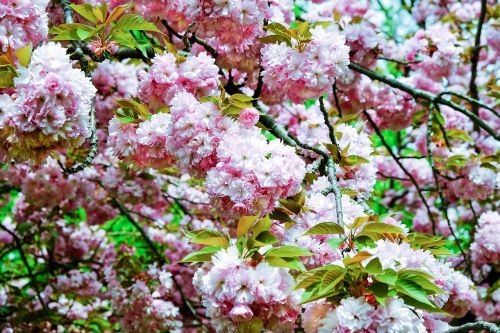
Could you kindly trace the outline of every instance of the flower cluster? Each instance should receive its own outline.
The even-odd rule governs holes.
[[[206,308],[206,315],[211,318],[211,322],[218,332],[229,332],[233,331],[243,324],[258,319],[262,321],[264,328],[272,331],[290,329],[300,313],[297,307],[300,298],[298,292],[290,292],[294,284],[293,279],[286,269],[271,267],[267,263],[251,264],[239,258],[238,249],[233,245],[226,250],[222,250],[213,255],[212,261],[208,266],[200,268],[196,273],[193,281],[201,296],[203,304]]]
[[[481,215],[478,221],[477,230],[474,237],[474,241],[471,245],[471,258],[475,268],[479,270],[480,273],[489,273],[493,266],[496,267],[500,262],[500,243],[497,236],[500,226],[500,216],[499,212],[489,211]]]
[[[178,93],[171,102],[172,123],[168,131],[169,138],[168,145],[170,151],[174,153],[182,168],[206,175],[206,187],[209,194],[216,198],[219,206],[241,215],[259,213],[264,214],[272,210],[277,199],[294,195],[300,191],[300,184],[305,174],[305,164],[295,153],[293,149],[276,140],[267,142],[256,127],[248,128],[222,116],[216,105],[210,102],[202,103],[198,102],[193,95],[186,93]]]
[[[142,168],[149,167],[160,169],[170,166],[174,163],[174,159],[171,154],[167,151],[167,142],[168,140],[167,129],[171,122],[171,116],[167,113],[159,113],[151,115],[151,119],[146,120],[138,124],[132,123],[131,124],[123,123],[118,118],[113,118],[109,124],[109,129],[108,144],[112,147],[114,152],[117,157],[123,160],[134,164]]]
[[[130,286],[124,287],[120,282],[116,271],[109,267],[106,272],[106,278],[111,296],[111,301],[116,316],[120,318],[121,325],[125,332],[138,332],[142,331],[151,332],[170,330],[174,330],[182,328],[182,323],[179,319],[179,308],[168,299],[171,297],[173,286],[172,274],[162,268],[151,265],[141,278],[136,281]]]
[[[423,333],[427,332],[426,328],[422,319],[409,307],[400,298],[387,298],[385,304],[375,307],[363,298],[359,298],[349,297],[341,301],[339,306],[332,309],[324,303],[317,303],[307,306],[303,319],[306,333],[351,332],[380,332],[401,333],[405,332],[418,333]]]
[[[143,102],[146,102],[150,108],[156,108],[168,104],[177,92],[182,91],[186,91],[199,97],[212,95],[216,93],[220,84],[219,79],[218,68],[215,64],[215,60],[206,53],[202,52],[195,56],[190,56],[178,65],[175,55],[168,53],[156,56],[153,60],[153,63],[148,72],[142,71],[140,75],[139,96]]]
[[[218,62],[225,68],[235,68],[247,72],[252,72],[259,67],[258,62],[259,52],[261,45],[257,39],[266,34],[262,26],[265,20],[270,20],[282,22],[291,18],[285,10],[291,7],[292,1],[288,0],[276,2],[269,2],[265,0],[241,0],[213,1],[197,0],[195,1],[184,1],[186,7],[184,13],[188,20],[195,23],[197,27],[196,34],[206,39],[209,44],[214,47],[219,57]]]
[[[309,210],[301,213],[295,218],[296,223],[291,228],[287,229],[281,237],[283,238],[283,243],[299,246],[308,250],[313,254],[313,256],[300,258],[307,267],[316,267],[330,263],[342,258],[341,254],[339,249],[332,248],[329,242],[333,237],[339,239],[338,235],[311,235],[303,236],[309,229],[320,223],[328,221],[340,224],[337,219],[334,193],[326,195],[319,193],[315,193],[306,198],[305,205]],[[366,216],[362,207],[354,202],[348,196],[343,196],[342,201],[343,215],[344,219],[343,223],[350,225],[354,222],[356,218]],[[281,227],[272,229],[279,236],[283,232]]]
[[[335,78],[344,74],[349,63],[349,49],[346,45],[345,37],[334,24],[326,28],[319,25],[311,29],[311,40],[300,50],[288,46],[284,43],[267,45],[262,50],[262,66],[264,70],[262,74],[265,85],[276,94],[295,103],[301,103],[308,99],[316,98],[330,90]]]
[[[30,44],[35,45],[45,39],[48,34],[48,17],[45,9],[49,2],[48,0],[35,0],[29,1],[7,0],[2,0],[0,3],[0,51],[6,52],[8,48],[18,49]]]
[[[21,68],[19,77],[15,78],[16,91],[16,97],[6,103],[3,107],[4,112],[0,121],[0,136],[9,143],[9,156],[16,160],[32,160],[40,163],[50,154],[64,148],[80,146],[90,134],[89,123],[89,115],[96,90],[89,80],[82,71],[72,68],[72,64],[63,47],[54,43],[49,43],[36,49],[33,53],[30,65],[27,69]]]

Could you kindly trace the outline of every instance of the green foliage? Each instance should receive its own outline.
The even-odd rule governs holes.
[[[316,225],[311,228],[305,233],[304,232],[304,236],[309,235],[315,235],[334,234],[343,234],[344,232],[344,228],[338,224],[333,222],[324,222]]]
[[[143,32],[150,32],[163,34],[156,25],[148,21],[141,16],[136,14],[124,14],[128,9],[132,7],[131,3],[115,7],[108,15],[108,4],[105,2],[95,7],[89,4],[71,5],[72,9],[91,24],[73,23],[67,23],[52,27],[48,32],[53,35],[52,40],[66,40],[81,41],[98,40],[100,45],[104,47],[112,42],[117,43],[123,47],[134,48],[138,48],[147,57],[146,51],[148,45],[137,41],[133,33],[138,31]]]

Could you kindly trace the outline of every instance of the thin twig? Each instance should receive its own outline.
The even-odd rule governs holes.
[[[323,116],[324,121],[328,129],[329,137],[331,141],[332,144],[336,146],[336,149],[337,155],[336,157],[338,162],[341,158],[341,151],[336,139],[335,135],[335,131],[330,121],[329,116],[324,104],[323,96],[319,97],[320,110]]]
[[[433,216],[429,206],[424,196],[420,187],[415,179],[411,174],[402,164],[392,150],[388,143],[387,143],[380,130],[370,116],[367,111],[363,111],[365,116],[381,141],[384,146],[394,160],[402,170],[408,177],[409,179],[415,187],[417,191],[417,193],[425,207],[427,211],[430,220],[432,224],[433,233],[435,233],[436,227],[436,223]]]
[[[433,118],[432,109],[428,116],[427,127],[426,140],[426,144],[428,161],[431,167],[438,196],[441,202],[441,207],[449,228],[452,236],[459,250],[462,255],[468,269],[470,276],[472,276],[471,266],[466,254],[461,245],[458,238],[455,233],[452,226],[451,221],[448,214],[448,207],[446,199],[443,194],[439,180],[439,172],[435,164],[431,147],[432,139],[432,120]],[[433,224],[433,233],[435,233],[435,227]]]
[[[451,95],[458,97],[467,101],[471,103],[471,104],[475,104],[476,106],[484,108],[492,112],[495,116],[500,117],[500,114],[492,107],[479,100],[466,95],[458,92],[445,90],[445,91],[441,92],[438,96]]]
[[[2,229],[13,237],[16,244],[16,247],[20,254],[21,259],[28,272],[28,276],[33,284],[37,297],[43,308],[46,312],[48,309],[41,295],[38,283],[29,263],[25,254],[22,248],[22,244],[21,240],[18,235],[5,226],[0,222],[0,228]]]
[[[117,207],[121,214],[123,214],[140,234],[148,246],[152,251],[156,259],[162,266],[167,263],[164,256],[161,255],[158,250],[153,243],[139,223],[133,218],[127,208],[119,201],[115,198],[112,198],[113,205]],[[179,292],[183,301],[189,309],[195,319],[196,319],[202,323],[202,321],[196,312],[196,311],[190,302],[186,297],[182,289],[182,288],[174,278],[173,280],[175,285]]]

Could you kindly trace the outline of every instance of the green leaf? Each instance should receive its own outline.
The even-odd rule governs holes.
[[[440,112],[434,112],[433,114],[437,121],[441,126],[445,126],[445,120],[443,116]]]
[[[204,230],[189,231],[185,232],[190,241],[194,243],[205,245],[220,246],[227,247],[229,243],[224,235],[217,231],[208,230],[202,229]]]
[[[257,39],[264,44],[277,44],[286,43],[288,47],[292,47],[292,44],[291,39],[284,36],[276,35],[268,35],[270,36],[261,37]]]
[[[333,222],[324,222],[318,224],[314,226],[306,232],[303,236],[310,235],[315,235],[334,234],[343,234],[344,232],[344,228],[338,224]]]
[[[329,267],[331,267],[334,265],[329,265],[331,266],[326,266],[317,268],[303,273],[299,275],[296,279],[296,285],[294,289],[294,290],[307,288],[312,285],[321,281],[324,275],[328,271]],[[337,266],[339,270],[345,270],[341,267]]]
[[[93,8],[93,13],[97,19],[100,23],[104,23],[106,19],[108,11],[108,4],[105,2],[104,2],[99,5]]]
[[[303,264],[299,259],[295,258],[285,258],[272,256],[270,257],[266,257],[265,259],[268,264],[272,266],[284,268],[288,268],[297,270],[301,271],[305,271],[306,270]]]
[[[142,119],[146,119],[150,115],[148,107],[137,100],[131,99],[126,99],[119,98],[115,99],[115,101],[121,108],[125,109],[129,109],[135,111]]]
[[[113,30],[110,37],[112,41],[116,42],[122,46],[134,49],[138,46],[138,44],[134,37],[129,33],[131,32],[120,30]]]
[[[311,38],[311,35],[309,27],[310,27],[309,22],[305,21],[306,22],[298,22],[297,27],[297,32],[300,37],[307,38]]]
[[[373,292],[379,304],[384,304],[384,300],[388,293],[389,289],[388,285],[384,283],[376,282],[374,282],[368,289]]]
[[[375,278],[377,281],[385,283],[389,285],[394,286],[396,283],[398,276],[397,278],[397,273],[392,269],[388,268],[383,271],[383,274],[379,274],[375,276]]]
[[[341,164],[347,166],[355,166],[366,163],[369,163],[369,160],[361,156],[357,155],[350,155],[342,159]]]
[[[253,228],[253,236],[256,237],[261,233],[267,231],[269,231],[270,228],[272,223],[271,220],[267,214],[266,216],[258,221]]]
[[[333,250],[337,250],[341,244],[346,240],[342,238],[331,238],[327,241],[329,245]]]
[[[112,22],[118,19],[125,11],[133,6],[133,4],[131,1],[130,3],[123,5],[122,5],[115,7],[107,18],[105,23],[109,25]]]
[[[433,306],[432,302],[428,298],[426,291],[421,286],[414,282],[410,280],[404,279],[398,279],[396,283],[396,287],[398,291],[412,298],[421,303]]]
[[[372,255],[372,254],[366,251],[360,251],[362,252],[358,252],[354,257],[349,257],[344,259],[343,261],[346,267],[352,264],[359,263],[371,257]]]
[[[276,207],[270,215],[270,218],[274,220],[277,220],[285,222],[293,222],[293,221],[290,216],[286,213],[286,210],[280,207]]]
[[[365,268],[365,270],[369,273],[373,275],[377,275],[383,272],[382,266],[379,259],[378,258],[374,258],[369,262]]]
[[[444,291],[430,280],[433,277],[424,272],[416,270],[403,270],[398,272],[398,279],[401,279],[411,281],[417,284],[426,290],[436,294],[444,293]]]
[[[84,24],[76,23],[71,23],[69,24],[64,24],[57,26],[53,27],[49,30],[49,34],[56,35],[50,39],[52,40],[85,40],[93,36],[96,30],[92,27]]]
[[[304,206],[305,200],[305,193],[303,189],[299,192],[299,193],[291,197],[284,199],[280,199],[279,202],[287,209],[295,214],[297,214],[301,211],[303,206]]]
[[[85,4],[79,5],[75,4],[71,4],[70,6],[74,11],[87,20],[95,24],[97,23],[97,18],[94,14],[93,10],[93,6],[89,4]]]
[[[347,227],[350,229],[356,229],[363,225],[364,224],[370,219],[369,216],[360,216],[356,218],[352,224]]]
[[[401,234],[404,232],[401,228],[394,225],[383,223],[373,222],[375,223],[370,223],[366,224],[362,230],[361,234],[375,233],[382,234],[386,233],[389,234]]]
[[[473,142],[472,138],[464,131],[457,129],[450,129],[452,130],[447,130],[446,133],[447,137],[451,140],[461,140],[467,142]]]
[[[16,50],[15,53],[20,65],[26,68],[29,64],[31,60],[32,50],[33,50],[32,43],[30,43],[24,47],[21,48]]]
[[[317,290],[310,294],[304,293],[301,303],[302,304],[329,297],[337,293],[336,288],[343,280],[347,272],[342,272],[337,275],[331,274],[330,278],[334,277],[330,284],[318,286]]]
[[[9,88],[14,86],[13,79],[18,75],[15,68],[11,65],[10,64],[6,64],[4,65],[0,65],[0,88]]]
[[[288,28],[281,24],[276,22],[272,22],[264,27],[265,30],[272,32],[278,35],[286,36],[290,36],[290,31]]]
[[[459,167],[464,166],[467,162],[468,160],[466,156],[462,155],[455,155],[451,156],[447,159],[446,164],[448,166],[455,167]]]
[[[272,234],[268,231],[264,231],[260,233],[259,234],[258,236],[254,238],[254,245],[260,246],[264,246],[273,244],[278,242],[279,240]]]
[[[269,249],[265,254],[265,257],[294,257],[307,256],[311,256],[312,254],[311,252],[303,248],[296,246],[280,246],[282,247],[277,247]]]
[[[237,227],[237,237],[241,237],[243,235],[247,233],[254,224],[258,218],[258,215],[254,216],[244,216],[240,218]]]
[[[134,14],[124,14],[116,23],[114,29],[127,31],[130,30],[151,31],[154,32],[161,32],[156,25],[144,19],[142,16]]]
[[[208,246],[198,251],[193,252],[185,256],[180,262],[181,263],[191,263],[204,262],[211,261],[212,255],[224,248],[221,246]]]
[[[404,294],[399,294],[399,295],[403,300],[405,304],[416,308],[425,310],[431,312],[440,314],[444,314],[446,315],[447,313],[434,305],[430,302],[428,302],[432,304],[424,303],[420,302],[414,298],[403,293]]]
[[[355,113],[357,114],[348,114],[341,117],[341,118],[337,120],[335,124],[336,126],[345,123],[349,123],[353,121],[358,119],[359,118],[359,114]]]

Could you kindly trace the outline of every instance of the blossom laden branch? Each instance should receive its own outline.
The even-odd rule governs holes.
[[[266,127],[277,137],[283,140],[287,144],[293,147],[299,147],[313,152],[321,156],[326,162],[327,177],[331,186],[331,190],[335,195],[337,222],[342,225],[344,224],[341,200],[342,196],[336,175],[336,167],[332,157],[327,153],[321,149],[310,146],[301,142],[296,138],[285,130],[282,126],[277,124],[270,116],[261,114],[259,118],[259,122]],[[259,104],[255,101],[254,106]]]
[[[355,71],[365,75],[372,79],[385,83],[392,87],[406,92],[413,96],[416,99],[420,98],[428,101],[432,103],[436,103],[447,106],[465,115],[481,128],[490,134],[495,140],[500,140],[500,135],[483,120],[473,113],[467,110],[461,106],[455,103],[445,99],[441,96],[433,94],[423,90],[415,88],[383,74],[378,73],[355,63],[350,63],[348,67]]]

